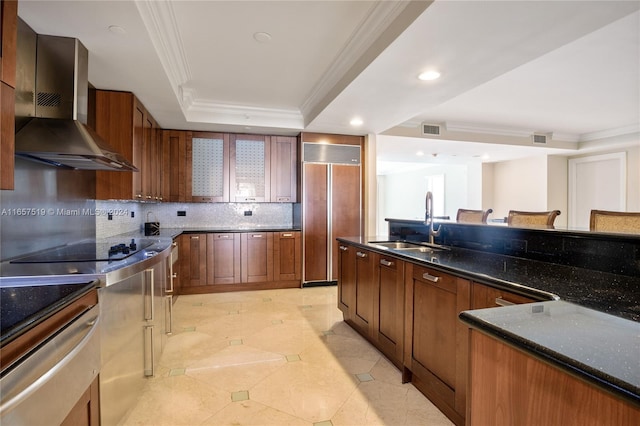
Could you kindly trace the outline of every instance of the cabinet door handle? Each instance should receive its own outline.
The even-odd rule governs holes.
[[[172,334],[172,323],[173,325],[172,316],[173,315],[172,308],[173,296],[169,295],[167,295],[166,297],[165,295],[167,305],[166,320],[165,328],[165,332],[168,336]]]
[[[145,302],[144,306],[145,310],[144,315],[144,319],[148,321],[154,321],[154,269],[145,269],[145,286],[149,286],[146,288],[149,290],[145,290]]]
[[[495,300],[495,304],[499,306],[508,306],[515,305],[515,303],[509,301],[504,299],[501,297],[497,297]]]
[[[283,232],[282,237],[291,237],[294,235],[291,233],[284,233]]]
[[[230,235],[226,234],[221,234],[223,235],[218,235],[217,238],[220,239],[229,239],[230,237]]]
[[[261,238],[264,236],[261,234],[252,234],[251,237],[254,238]]]
[[[154,338],[153,334],[154,326],[150,325],[144,327],[144,355],[143,353],[144,361],[144,377],[150,377],[154,376],[155,369],[154,348]]]
[[[341,245],[340,244],[339,249],[342,251],[348,251],[348,247]]]
[[[385,259],[381,259],[380,262],[381,265],[386,266],[392,266],[394,263],[391,261]]]
[[[281,202],[290,201],[290,197],[278,197],[277,200],[279,202]]]
[[[362,252],[358,251],[356,254],[358,257],[365,258],[367,257],[367,253]]]
[[[438,282],[440,279],[440,277],[432,275],[428,273],[423,273],[422,278],[423,276],[423,279],[433,282]]]
[[[246,201],[255,201],[256,199],[252,197],[248,197],[248,198],[243,199]]]
[[[199,236],[191,236],[190,238],[193,240],[199,240]]]

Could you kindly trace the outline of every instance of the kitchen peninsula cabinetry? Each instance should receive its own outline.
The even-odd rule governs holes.
[[[473,282],[471,290],[471,309],[479,309],[496,307],[535,302],[535,300],[530,298],[507,291]]]
[[[15,140],[15,97],[16,73],[17,15],[18,1],[1,0],[0,5],[0,122],[0,189],[14,189],[14,162]]]
[[[116,173],[105,171],[96,171],[96,199],[130,199],[146,201],[152,201],[164,197],[157,192],[163,187],[162,180],[164,174],[154,170],[157,165],[161,163],[159,155],[163,150],[157,148],[158,126],[154,119],[136,97],[131,92],[124,92],[96,90],[95,124],[97,133],[109,143],[112,147],[135,165],[140,170],[136,172],[120,172]]]
[[[404,324],[404,276],[405,262],[394,257],[388,256],[340,242],[339,247],[339,258],[338,305],[343,313],[344,319],[386,355],[398,368],[402,367],[403,358]]]
[[[470,306],[470,281],[413,263],[406,263],[404,365],[412,374],[412,383],[457,425],[463,425],[466,408],[467,358],[468,337],[467,329],[458,319],[459,313]]]
[[[230,139],[230,166],[229,170],[230,196],[231,202],[270,202],[270,137],[259,135],[245,135],[231,134]]]

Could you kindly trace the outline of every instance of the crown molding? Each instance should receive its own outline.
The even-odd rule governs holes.
[[[394,2],[390,1],[374,2],[369,12],[351,36],[322,77],[314,86],[302,104],[300,109],[305,117],[309,116],[316,107],[327,97],[340,81],[367,51],[412,2],[408,1]]]
[[[177,99],[182,100],[183,96],[182,86],[193,78],[184,52],[184,48],[172,5],[171,1],[135,0],[136,6],[149,35]]]
[[[209,123],[249,126],[272,127],[298,129],[302,130],[304,127],[304,122],[303,117],[299,110],[276,109],[225,103],[215,102],[199,99],[195,95],[195,90],[183,90],[185,102],[184,114],[187,121]]]
[[[604,139],[626,135],[640,132],[640,124],[635,124],[631,125],[602,131],[587,133],[580,135],[580,142],[584,142],[597,140]]]

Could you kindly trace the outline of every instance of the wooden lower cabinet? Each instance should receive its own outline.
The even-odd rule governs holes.
[[[411,371],[411,382],[424,394],[446,415],[457,425],[463,425],[466,409],[467,357],[467,329],[458,319],[458,314],[470,306],[470,281],[443,272],[407,262],[405,272],[405,335],[404,366]]]
[[[192,294],[261,289],[301,287],[301,248],[299,231],[292,232],[212,233],[184,234],[180,236],[180,294]]]
[[[340,243],[338,247],[338,275],[339,277],[337,286],[338,288],[338,308],[342,311],[344,322],[351,323],[354,309],[355,309],[356,287],[356,267],[355,259],[356,247],[345,243]]]
[[[286,281],[290,280],[297,281],[301,281],[302,268],[301,233],[296,231],[290,232],[278,232],[274,233],[274,253],[273,257],[274,273],[273,281]]]
[[[374,339],[377,343],[378,349],[386,355],[398,368],[402,368],[404,344],[404,298],[405,262],[390,256],[374,253],[373,257],[374,269],[374,298],[373,302],[374,310],[373,325]]]
[[[343,313],[344,318],[353,328],[370,341],[394,363],[398,368],[402,368],[404,344],[404,272],[405,262],[396,258],[384,255],[344,243],[339,243],[339,254],[338,307]]]
[[[61,424],[61,426],[100,426],[100,409],[99,386],[99,377],[96,377],[92,383],[87,389],[75,405]]]
[[[504,290],[499,289],[474,282],[472,285],[471,305],[471,309],[479,309],[496,307],[535,302],[536,300],[523,296]]]
[[[555,367],[534,358],[523,352],[473,329],[470,333],[470,351],[471,355],[470,372],[469,410],[467,424],[473,426],[495,425],[500,426],[520,425],[524,426],[543,425],[586,425],[601,426],[605,425],[626,426],[637,425],[640,418],[640,408],[611,395]]]

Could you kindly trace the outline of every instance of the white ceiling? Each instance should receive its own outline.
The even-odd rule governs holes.
[[[133,91],[164,128],[282,134],[297,134],[302,130],[333,133],[376,134],[378,161],[399,162],[496,161],[539,153],[569,154],[621,144],[640,144],[640,1],[310,1],[42,1],[20,0],[19,14],[37,33],[77,37],[89,49],[89,80],[96,88]],[[442,125],[443,135],[437,139],[425,139],[419,130],[422,122]],[[550,142],[543,148],[531,145],[530,136],[534,131],[550,135]],[[428,82],[419,81],[416,75],[427,69],[439,69],[442,78]],[[358,128],[348,124],[356,116],[364,121]],[[255,33],[269,33],[266,41]],[[418,149],[426,155],[417,159]]]

